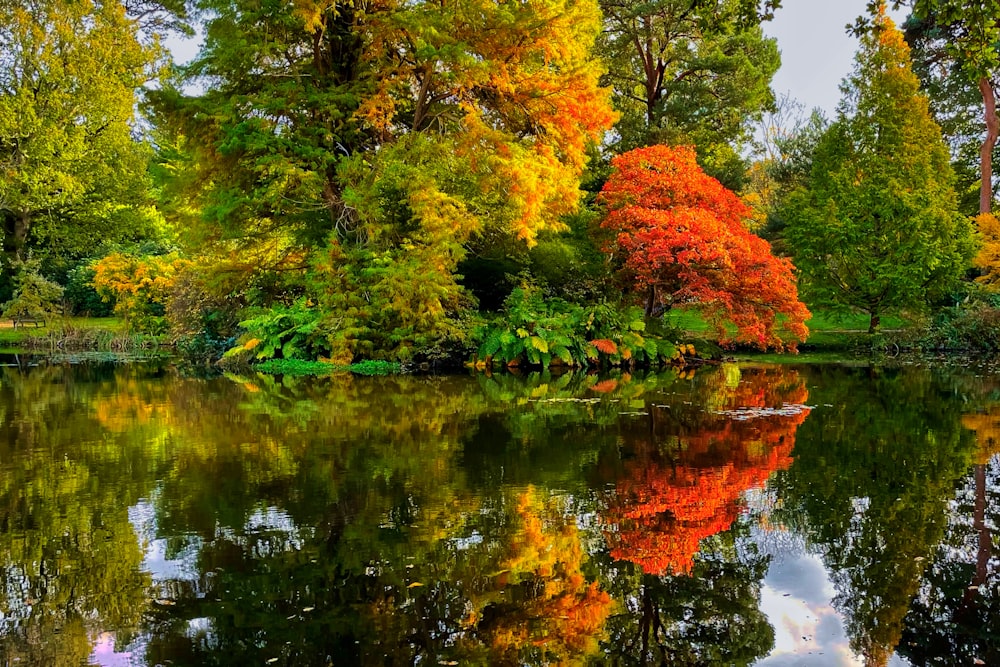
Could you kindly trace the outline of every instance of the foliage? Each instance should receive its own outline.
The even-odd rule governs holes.
[[[329,352],[325,334],[321,327],[320,312],[307,299],[301,298],[289,306],[277,305],[239,323],[240,327],[245,330],[239,344],[226,352],[224,358],[249,357],[256,360],[283,359],[315,359]]]
[[[620,151],[658,143],[695,145],[706,170],[719,177],[730,168],[728,163],[738,163],[737,172],[744,167],[729,145],[738,145],[747,138],[747,121],[775,103],[769,84],[781,61],[775,40],[764,35],[760,23],[770,19],[779,2],[768,0],[717,0],[695,4],[684,0],[601,0],[605,27],[598,48],[608,63],[607,82],[613,87],[615,105],[622,115],[617,127]]]
[[[3,317],[15,320],[24,319],[34,319],[47,320],[61,310],[61,301],[64,291],[61,286],[43,277],[40,272],[41,261],[37,259],[14,260],[11,266],[15,272],[13,280],[14,290],[12,299],[0,306]]]
[[[990,200],[995,199],[997,183],[994,178],[988,193],[981,186],[984,166],[992,174],[996,151],[995,145],[988,153],[983,153],[987,143],[986,104],[991,95],[995,99],[997,73],[989,75],[984,79],[974,78],[962,69],[961,62],[965,58],[954,47],[958,40],[967,40],[971,35],[964,35],[966,21],[940,22],[936,12],[928,11],[930,3],[921,1],[921,15],[913,10],[901,26],[906,42],[910,45],[914,71],[930,101],[930,109],[949,144],[955,172],[960,211],[972,217],[980,212],[982,195],[986,194]],[[990,84],[992,91],[985,91],[979,87],[981,82]],[[984,164],[984,158],[988,158],[988,164]]]
[[[609,210],[601,227],[612,234],[606,248],[628,286],[646,298],[646,314],[675,305],[697,303],[717,329],[721,343],[744,342],[763,348],[795,348],[797,341],[806,340],[808,311],[799,300],[791,262],[774,256],[767,242],[748,231],[743,221],[751,216],[749,209],[736,195],[699,169],[692,149],[656,146],[631,151],[612,160],[615,170],[601,192],[600,200]],[[726,324],[735,325],[735,334],[726,329]]]
[[[1000,37],[1000,2],[989,0],[970,2],[963,0],[909,0],[912,12],[905,25],[907,41],[915,47],[921,79],[935,104],[937,116],[945,121],[957,155],[965,167],[962,171],[970,174],[970,186],[979,181],[978,213],[990,213],[994,198],[993,157],[1000,132],[1000,123],[996,109],[997,88],[1000,83],[1000,51],[996,48]],[[876,15],[884,6],[886,0],[874,0],[869,3],[869,10]],[[856,30],[879,27],[877,19],[873,22],[859,21]],[[978,161],[978,175],[969,165]],[[898,8],[904,0],[894,0],[893,5]]]
[[[95,273],[93,281],[94,287],[103,298],[114,301],[116,314],[123,318],[127,329],[156,335],[166,331],[165,307],[177,276],[191,262],[175,254],[146,256],[140,256],[122,253],[111,253],[92,265]]]
[[[494,360],[510,366],[525,364],[547,367],[551,365],[584,366],[598,363],[603,359],[613,364],[626,363],[650,364],[677,355],[677,349],[672,343],[645,335],[646,324],[641,310],[637,308],[619,310],[605,303],[587,307],[571,303],[558,298],[545,298],[538,288],[525,287],[514,290],[505,302],[504,310],[500,318],[479,331],[476,337],[481,340],[476,357],[487,364]]]
[[[380,360],[364,360],[356,363],[351,364],[346,368],[351,372],[359,375],[372,376],[397,374],[402,372],[403,368],[402,364]]]
[[[361,356],[410,359],[424,349],[452,345],[466,334],[462,320],[472,306],[455,273],[469,246],[499,239],[529,247],[543,231],[562,229],[561,216],[576,210],[588,146],[600,140],[614,118],[607,92],[598,87],[599,65],[589,52],[601,25],[596,0],[547,0],[530,4],[475,2],[354,3],[342,2],[253,3],[242,0],[201,0],[195,3],[208,17],[204,50],[185,73],[209,85],[195,96],[168,89],[149,95],[169,147],[156,167],[187,195],[190,210],[172,210],[172,215],[195,223],[185,239],[200,251],[238,259],[250,274],[273,272],[296,277],[301,294],[308,292],[324,315],[334,358],[342,361]],[[247,305],[269,307],[273,300],[262,298]]]
[[[761,137],[756,160],[748,169],[746,186],[739,192],[753,211],[754,231],[769,240],[777,254],[787,256],[784,239],[784,232],[788,216],[795,212],[788,210],[790,196],[798,189],[807,186],[816,148],[829,123],[820,111],[815,110],[807,117],[801,116],[802,107],[786,96],[779,99],[777,112],[765,115],[758,127],[758,133]]]
[[[345,366],[340,366],[324,361],[309,361],[298,359],[280,359],[272,358],[254,366],[255,369],[268,374],[300,376],[322,376],[337,372],[348,371],[355,374],[368,376],[398,374],[403,370],[402,364],[390,362],[367,360]]]
[[[154,213],[144,207],[147,149],[132,137],[138,89],[152,73],[155,49],[142,43],[135,23],[125,14],[124,2],[106,1],[33,0],[33,2],[0,2],[0,222],[6,254],[24,257],[30,250],[40,257],[44,254],[84,257],[106,240],[133,238],[147,233]]]
[[[1000,290],[1000,220],[992,213],[979,214],[975,219],[976,228],[979,233],[980,247],[972,262],[973,266],[981,272],[980,276],[976,278],[976,282],[981,284],[991,291]]]
[[[958,303],[938,310],[925,326],[892,337],[893,342],[902,347],[930,350],[970,350],[986,352],[1000,352],[1000,297],[971,284],[964,296]]]
[[[857,309],[870,314],[870,332],[877,330],[881,315],[905,309],[919,310],[952,290],[975,251],[971,223],[958,213],[947,148],[909,65],[909,49],[884,12],[878,18],[880,29],[863,37],[854,73],[846,79],[838,117],[823,136],[814,161],[809,191],[800,193],[790,205],[798,211],[789,219],[786,240],[803,277],[803,288],[812,304]]]
[[[114,302],[103,299],[94,287],[93,282],[95,275],[93,260],[85,260],[77,265],[68,272],[66,284],[64,290],[64,298],[71,314],[95,317],[108,317],[114,312]]]

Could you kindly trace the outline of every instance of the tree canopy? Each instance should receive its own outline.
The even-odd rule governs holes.
[[[188,193],[201,203],[200,249],[236,259],[236,268],[258,277],[262,270],[311,272],[311,286],[283,284],[273,296],[310,294],[335,356],[381,351],[401,358],[410,355],[415,344],[450,336],[454,321],[469,304],[454,272],[471,244],[507,237],[530,246],[541,231],[562,229],[560,217],[576,209],[588,145],[599,140],[614,118],[607,92],[598,86],[599,66],[589,53],[601,23],[596,2],[495,3],[307,2],[281,6],[230,0],[202,0],[201,9],[210,12],[205,47],[188,72],[209,84],[196,96],[168,90],[154,97],[154,109],[188,150],[177,158],[180,169],[194,170]]]
[[[796,265],[804,277],[804,290],[816,304],[856,308],[870,315],[870,332],[878,329],[881,314],[906,308],[921,309],[953,288],[975,251],[971,223],[958,213],[948,150],[910,66],[909,48],[883,9],[876,18],[877,29],[863,36],[854,71],[845,81],[837,118],[819,141],[808,187],[792,202],[786,237]]]
[[[599,196],[609,212],[601,226],[612,235],[608,242],[610,251],[629,287],[645,295],[648,314],[679,304],[699,304],[718,328],[721,340],[749,343],[761,347],[795,347],[797,341],[805,340],[808,309],[799,301],[792,263],[773,255],[767,242],[748,231],[743,222],[750,217],[750,209],[732,192],[699,169],[692,148],[659,146],[634,150],[612,159],[614,171]],[[735,323],[735,334],[726,329],[726,323]]]
[[[780,2],[776,0],[712,0],[704,3],[685,0],[601,0],[605,27],[598,47],[608,63],[607,82],[611,85],[621,118],[616,127],[621,151],[659,143],[697,145],[702,162],[715,174],[728,182],[733,179],[732,164],[739,161],[733,149],[749,137],[748,121],[775,104],[770,82],[781,62],[775,39],[764,36],[760,23],[770,19]]]
[[[125,7],[116,0],[29,0],[24,2],[0,1],[0,228],[6,253],[24,258],[32,248],[36,257],[45,254],[84,255],[102,242],[134,238],[149,232],[156,215],[144,207],[148,151],[133,135],[137,92],[151,74],[156,51],[140,41],[137,25],[126,16]]]

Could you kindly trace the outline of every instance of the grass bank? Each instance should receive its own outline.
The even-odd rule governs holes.
[[[809,338],[798,347],[801,352],[840,352],[870,347],[872,340],[868,333],[869,315],[861,313],[846,314],[816,311],[808,322]],[[695,342],[702,341],[713,345],[717,340],[717,336],[698,310],[674,308],[665,315],[665,325],[677,330],[681,338]],[[882,319],[881,332],[898,331],[909,327],[913,324],[900,317],[887,316]]]
[[[127,332],[122,320],[118,318],[55,317],[44,326],[27,325],[15,328],[10,320],[0,320],[0,350],[44,352],[48,351],[91,350],[127,352],[157,347],[160,342],[157,337]]]

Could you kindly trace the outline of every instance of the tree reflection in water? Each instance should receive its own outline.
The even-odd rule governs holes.
[[[878,370],[807,366],[794,368],[724,365],[684,379],[672,374],[563,375],[293,379],[250,375],[202,380],[153,366],[49,367],[0,370],[0,656],[8,662],[79,665],[128,650],[134,664],[216,665],[413,664],[749,664],[768,653],[775,635],[760,607],[762,579],[772,563],[756,547],[759,519],[788,532],[827,569],[853,650],[878,665],[897,647],[916,664],[930,664],[946,653],[995,660],[994,498],[998,473],[987,465],[995,401],[986,389],[918,369]],[[764,484],[773,502],[764,518],[744,499]]]
[[[774,633],[760,609],[760,581],[767,569],[767,560],[749,549],[740,554],[734,545],[738,530],[731,530],[744,508],[743,497],[748,490],[762,487],[773,472],[791,466],[796,431],[808,415],[806,386],[794,371],[760,368],[740,370],[730,366],[704,378],[700,401],[651,407],[645,430],[631,431],[622,443],[618,464],[605,462],[604,469],[614,470],[614,488],[604,500],[604,530],[609,549],[608,578],[620,585],[615,595],[629,601],[627,610],[610,623],[613,639],[605,649],[621,664],[749,664],[769,651]]]

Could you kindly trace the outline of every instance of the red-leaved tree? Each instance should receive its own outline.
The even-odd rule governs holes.
[[[678,424],[646,441],[638,440],[627,443],[628,455],[602,515],[605,536],[612,558],[636,563],[646,574],[690,575],[702,540],[730,528],[744,509],[744,495],[748,490],[763,487],[772,473],[790,467],[797,429],[808,417],[806,383],[795,371],[780,369],[746,373],[736,387],[721,386],[712,403],[736,411],[706,413],[698,423]],[[661,444],[676,439],[677,447],[672,455],[661,450]]]
[[[749,231],[743,223],[752,213],[737,195],[699,169],[693,148],[658,145],[629,151],[611,160],[614,170],[599,198],[608,211],[601,227],[613,234],[605,250],[621,265],[621,273],[635,291],[645,295],[647,316],[679,304],[697,304],[719,333],[721,343],[749,343],[761,348],[792,349],[808,335],[805,322],[811,315],[798,297],[794,268],[789,260],[773,255],[769,244]]]

